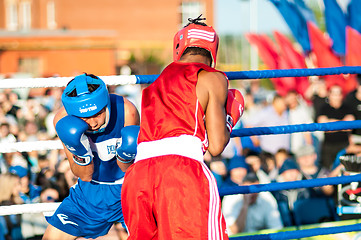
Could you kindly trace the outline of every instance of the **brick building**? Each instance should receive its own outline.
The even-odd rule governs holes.
[[[159,73],[161,67],[172,60],[172,39],[176,31],[187,22],[187,17],[197,17],[201,12],[206,17],[208,25],[213,25],[214,21],[213,10],[213,0],[190,0],[186,1],[178,0],[75,0],[0,0],[0,74],[10,76],[15,73],[27,73],[34,77],[50,76],[56,74],[62,76],[71,76],[83,72],[89,72],[99,75],[106,75],[119,74],[122,66],[130,65],[134,73],[143,74]]]

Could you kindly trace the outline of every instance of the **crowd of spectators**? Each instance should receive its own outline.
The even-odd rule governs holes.
[[[349,138],[351,131],[342,132],[310,133],[296,133],[232,138],[222,155],[215,157],[206,154],[204,159],[216,177],[219,188],[253,184],[289,181],[318,178],[338,175],[340,171],[339,162],[334,162],[339,151],[351,151],[354,142]],[[236,127],[241,128],[273,126],[360,119],[361,86],[346,98],[339,86],[320,87],[325,85],[321,78],[313,82],[308,92],[304,94],[305,98],[293,90],[283,97],[273,91],[263,88],[258,80],[253,82],[244,88],[245,111],[240,121]],[[25,203],[60,202],[68,195],[70,187],[77,182],[71,171],[63,149],[41,151],[0,153],[0,205],[8,205]],[[327,198],[334,202],[335,190],[334,186],[326,186],[321,188],[287,190],[270,193],[226,196],[222,200],[222,206],[228,228],[231,233],[247,232],[270,228],[275,229],[296,225],[294,205],[299,199],[312,198]],[[53,124],[54,113],[62,106],[61,100],[62,88],[50,88],[40,94],[30,91],[25,94],[10,89],[0,92],[0,144],[57,139]],[[0,216],[0,239],[39,239],[47,226],[44,216],[34,214]],[[139,108],[140,89],[131,89],[129,97]],[[110,91],[124,95],[128,94],[124,87],[110,87]],[[353,135],[360,133],[354,131]]]

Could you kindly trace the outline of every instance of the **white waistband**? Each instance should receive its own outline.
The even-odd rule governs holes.
[[[123,184],[124,180],[124,176],[123,178],[117,180],[113,182],[102,182],[94,180],[92,180],[90,181],[98,184],[112,185],[116,185]]]
[[[178,137],[172,137],[154,141],[140,143],[137,148],[137,154],[135,160],[135,162],[148,158],[166,155],[178,155],[183,156],[194,159],[199,161],[203,161],[202,143],[200,139],[196,137],[188,135],[182,135]]]

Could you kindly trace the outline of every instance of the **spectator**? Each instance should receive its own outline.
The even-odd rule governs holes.
[[[293,214],[293,208],[294,204],[297,199],[305,198],[309,198],[309,192],[305,189],[294,189],[284,190],[272,192],[272,193],[277,201],[278,205],[278,209],[279,209],[284,226],[291,226],[295,225],[295,222]],[[286,159],[283,164],[279,170],[279,175],[276,182],[285,182],[301,180],[302,176],[296,163],[293,159]]]
[[[30,182],[28,174],[29,174],[27,169],[21,166],[10,166],[10,172],[19,176],[21,185],[20,196],[24,203],[37,203],[41,202],[41,191],[42,191],[41,187],[37,186]],[[36,238],[40,238],[45,231],[47,226],[47,222],[45,221],[44,216],[40,213],[23,213],[21,221],[21,228],[22,234],[25,239]]]
[[[26,160],[20,152],[5,152],[7,153],[2,153],[0,156],[0,162],[2,162],[4,164],[5,168],[3,172],[7,172],[11,166],[16,166],[18,165],[26,168],[28,165],[28,164]]]
[[[339,85],[334,85],[329,88],[328,93],[328,103],[323,105],[317,118],[317,123],[323,123],[341,121],[350,121],[355,120],[354,116],[352,115],[352,111],[347,105],[343,103],[343,96],[342,89]],[[349,131],[330,131],[324,133],[324,139],[321,145],[321,166],[322,166],[330,170],[332,166],[334,160],[338,152],[349,144]]]
[[[48,110],[50,112],[56,111],[57,106],[62,106],[61,97],[63,90],[61,87],[55,87],[47,90],[45,95],[43,103],[44,105]]]
[[[17,141],[16,137],[11,133],[10,128],[10,124],[7,122],[2,122],[0,126],[0,143],[13,143]]]
[[[341,174],[341,170],[344,170],[344,166],[342,165],[340,161],[340,157],[344,155],[355,155],[359,156],[361,153],[361,137],[355,134],[356,135],[351,135],[351,140],[349,144],[349,145],[342,149],[338,152],[334,161],[332,168],[331,176],[337,176]]]
[[[260,155],[261,160],[262,164],[262,168],[267,174],[271,180],[271,181],[275,181],[278,175],[278,169],[276,165],[276,161],[274,155],[270,153],[266,152],[261,152]]]
[[[260,127],[277,126],[288,125],[289,122],[286,105],[284,98],[279,95],[275,95],[272,104],[263,109],[251,119],[248,122],[254,127]],[[258,136],[260,146],[262,150],[275,154],[279,149],[283,148],[289,151],[290,145],[290,134],[279,134],[277,135],[264,135]]]
[[[58,196],[54,199],[61,201],[67,196],[69,195],[69,186],[65,177],[64,173],[59,171],[60,167],[55,169],[50,166],[50,161],[45,156],[41,155],[39,158],[39,162],[40,172],[37,174],[35,183],[42,188],[42,195],[44,190],[48,189],[52,189],[56,191]]]
[[[237,186],[242,185],[244,177],[246,176],[249,170],[249,167],[245,161],[245,157],[243,156],[235,155],[230,161],[228,165],[228,176],[226,180],[225,181],[224,186]]]
[[[10,205],[19,204],[23,203],[22,199],[21,199],[19,194],[21,189],[20,180],[18,176],[10,173],[0,174],[0,205],[5,206]],[[5,239],[13,239],[22,240],[23,238],[21,231],[21,215],[7,215],[5,216],[0,216],[0,222],[2,225],[0,227],[6,235],[5,234]]]
[[[289,125],[302,124],[308,124],[313,122],[311,113],[309,109],[306,105],[302,100],[302,99],[296,91],[289,91],[286,96],[286,103],[288,108],[289,118]],[[302,146],[306,144],[313,144],[313,138],[311,132],[300,132],[291,134],[290,151],[294,153]]]
[[[248,89],[247,88],[247,92],[249,92],[252,94],[254,101],[255,104],[258,104],[263,105],[272,100],[274,93],[271,91],[266,89],[262,86],[261,85],[261,80],[259,79],[253,79],[250,83],[250,85]]]
[[[229,142],[223,152],[219,155],[214,157],[209,154],[209,152],[207,152],[204,156],[204,158],[210,158],[209,167],[216,179],[218,188],[222,187],[223,184],[226,179],[228,172],[228,171],[227,167],[229,163],[234,156],[238,155],[237,151],[236,140],[235,138],[231,138]]]
[[[251,152],[248,152],[245,158],[245,162],[249,165],[252,172],[256,173],[258,180],[259,178],[259,183],[263,184],[270,183],[271,181],[270,177],[268,175],[262,168],[262,161],[258,153],[253,151],[249,151]]]
[[[326,85],[325,80],[317,77],[312,77],[313,80],[312,80],[310,85],[306,91],[305,94],[306,99],[311,101],[312,102],[313,114],[312,113],[314,122],[317,122],[317,116],[319,116],[319,113],[322,106],[327,103],[327,89]]]
[[[18,101],[18,95],[14,92],[10,91],[8,92],[4,92],[5,96],[4,100],[1,105],[2,109],[4,112],[7,118],[12,122],[14,122],[16,118],[17,112],[19,111],[20,107],[17,105]]]
[[[21,185],[20,196],[22,199],[24,203],[36,203],[40,202],[40,197],[41,187],[37,186],[30,182],[28,174],[28,169],[25,168],[21,166],[17,165],[18,166],[11,166],[9,169],[10,172],[19,176]]]
[[[309,179],[324,178],[329,176],[330,171],[323,167],[318,167],[316,164],[317,158],[317,154],[314,147],[311,145],[306,145],[301,147],[297,150],[295,155],[300,171],[303,176],[302,180]],[[328,197],[332,195],[334,191],[334,186],[330,185],[325,185],[327,186],[317,187],[310,189],[310,197]]]
[[[278,150],[274,155],[275,160],[277,169],[280,169],[282,166],[285,160],[290,159],[291,157],[291,156],[288,150],[287,150],[283,148],[279,149]]]
[[[260,192],[262,193],[241,194],[224,196],[222,204],[222,210],[224,214],[228,231],[230,235],[243,232],[252,232],[264,229],[281,229],[283,226],[276,202],[272,195],[268,192]],[[243,185],[259,184],[258,176],[254,173],[248,173],[243,180]]]
[[[361,74],[357,74],[357,80],[358,84],[356,89],[348,94],[345,98],[345,104],[349,106],[350,107],[355,118],[355,120],[361,120]],[[353,129],[352,132],[353,135],[356,135],[361,136],[361,129]]]

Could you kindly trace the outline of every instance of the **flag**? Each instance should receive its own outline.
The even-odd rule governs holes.
[[[252,46],[256,47],[259,55],[261,59],[269,69],[289,69],[290,67],[287,62],[284,58],[281,59],[275,44],[271,39],[271,38],[264,34],[260,35],[256,34],[252,34],[248,33],[250,34],[246,34],[246,38]],[[294,77],[289,77],[285,78],[272,78],[270,79],[277,93],[283,96],[287,94],[290,90],[295,90],[296,81]]]
[[[308,33],[307,28],[307,21],[305,17],[301,12],[295,3],[290,2],[287,0],[270,0],[275,6],[283,17],[285,21],[289,27],[294,37],[299,43],[301,45],[304,52],[309,52],[310,50],[310,45]]]
[[[332,43],[331,39],[326,36],[317,26],[309,22],[308,27],[312,51],[315,55],[317,60],[317,67],[336,67],[343,66],[340,59],[333,53],[331,47]],[[327,75],[329,76],[324,76],[327,86],[331,86],[335,84],[339,85],[343,88],[344,94],[346,94],[351,91],[355,88],[355,79],[352,77],[346,77],[342,75]]]
[[[361,34],[356,30],[348,26],[346,29],[346,65],[349,66],[361,66]]]
[[[280,49],[280,54],[282,57],[280,61],[285,61],[290,69],[307,68],[304,57],[300,52],[295,49],[291,41],[284,35],[277,31],[274,31],[274,35]],[[294,88],[297,92],[303,96],[309,86],[309,82],[307,77],[295,77],[293,81],[294,81]],[[281,63],[284,64],[285,66],[285,63]]]
[[[304,59],[303,55],[294,48],[293,44],[286,36],[281,33],[277,31],[274,31],[274,35],[276,42],[277,42],[280,49],[280,54],[284,56],[288,61],[290,64],[290,68],[306,68],[305,60]]]
[[[265,64],[269,69],[277,69],[278,63],[278,53],[276,48],[274,44],[270,38],[266,35],[260,35],[248,33],[245,36],[249,43],[258,50],[258,54],[260,58]]]
[[[354,29],[361,33],[361,0],[352,0],[349,2],[348,9],[348,24]]]
[[[296,90],[296,78],[294,77],[284,77],[280,78],[273,78],[271,79],[278,94],[282,96],[285,96],[288,92]],[[286,56],[280,55],[278,60],[279,64],[278,69],[289,69],[291,68],[289,63],[285,57]]]
[[[294,0],[295,5],[305,19],[306,21],[310,21],[316,24],[316,19],[314,14],[312,10],[305,4],[303,0]]]
[[[332,48],[335,52],[337,54],[341,56],[345,56],[345,32],[347,24],[347,20],[346,16],[339,5],[338,4],[336,0],[324,0],[325,10],[324,10],[326,26],[327,31],[329,35],[333,41]]]

